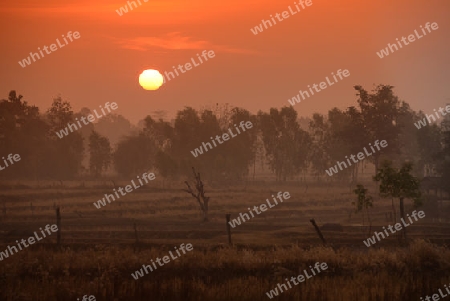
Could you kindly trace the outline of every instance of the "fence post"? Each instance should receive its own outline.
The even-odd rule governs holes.
[[[318,234],[324,245],[326,245],[326,242],[321,232],[314,219],[310,219],[310,221],[314,227]]]
[[[231,214],[226,214],[226,221],[227,225],[228,239],[229,245],[232,246],[231,232],[231,228],[229,222],[230,222],[230,218]]]

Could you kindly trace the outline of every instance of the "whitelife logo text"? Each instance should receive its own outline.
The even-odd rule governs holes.
[[[395,44],[392,44],[388,43],[388,47],[387,47],[379,52],[375,52],[380,58],[381,59],[389,55],[389,54],[399,50],[398,45],[401,48],[403,48],[402,44],[397,37],[396,39],[398,46],[394,43]],[[420,35],[417,31],[418,30],[414,30],[414,34],[410,34],[407,38],[403,36],[400,40],[402,41],[404,46],[406,46],[413,42],[417,39],[421,39],[422,37],[427,35],[427,33],[424,28],[420,25],[421,30],[424,35]],[[428,21],[425,26],[429,34],[431,31],[431,29],[436,30],[439,28],[437,23],[435,22],[431,23],[431,25]],[[405,41],[408,40],[409,42]]]
[[[375,235],[362,242],[368,247],[375,245],[376,241],[377,238],[379,242],[380,240],[390,236],[389,235],[389,234],[385,227],[383,227],[384,233],[383,235],[383,232],[374,232]],[[409,215],[408,213],[407,216],[410,222],[410,224],[406,223],[402,217],[400,221],[403,224],[397,223],[393,226],[389,224],[388,229],[390,230],[391,234],[393,234],[397,231],[403,230],[402,229],[404,225],[405,228],[413,224],[413,221]],[[415,209],[411,214],[415,221],[418,221],[417,216],[424,219],[425,215],[424,211],[419,211],[418,213]]]
[[[326,83],[325,81],[321,82],[318,84],[314,83],[312,86],[308,85],[308,89],[311,94],[311,95],[306,91],[299,90],[299,94],[298,94],[290,99],[288,99],[289,105],[290,103],[293,107],[296,103],[300,103],[301,101],[314,95],[314,91],[318,93],[319,92],[320,92],[328,87],[333,85],[339,81],[336,77],[337,75],[341,81],[342,80],[346,77],[350,76],[350,74],[349,70],[345,69],[342,72],[340,68],[337,72],[336,76],[332,71],[332,76],[334,80],[334,82],[330,81],[330,80],[327,75],[326,78]]]
[[[78,126],[74,123],[68,123],[66,127],[58,132],[56,132],[56,135],[61,139],[69,134],[69,129],[71,133],[72,132],[79,129],[83,126],[78,119],[77,117],[75,120],[78,125]],[[95,109],[93,110],[95,114],[96,115],[90,114],[86,117],[85,116],[81,116],[80,118],[84,125],[88,125],[90,121],[91,122],[95,121],[95,116],[98,118],[98,119],[106,115],[105,111],[104,111],[102,106],[100,104],[100,108],[103,115],[99,115]],[[113,102],[110,104],[108,101],[105,105],[106,110],[110,113],[111,109],[116,110],[118,107],[117,103]]]
[[[120,195],[124,196],[128,193],[132,192],[134,186],[134,189],[138,189],[139,187],[144,186],[143,182],[141,180],[140,176],[136,176],[141,186],[136,184],[133,179],[131,182],[133,186],[133,187],[130,185],[126,185],[125,188],[119,187],[117,190],[121,193],[120,194],[116,191],[115,187],[113,190],[118,200],[120,197]],[[111,201],[115,201],[116,199],[113,194],[105,194],[103,198],[95,203],[92,204],[98,209],[102,208],[103,207],[107,205],[106,201],[111,204]],[[141,178],[145,181],[145,185],[146,184],[150,183],[148,182],[155,179],[155,177],[154,173],[144,173]],[[122,191],[125,190],[126,192]]]
[[[169,263],[171,258],[172,258],[172,260],[176,259],[182,255],[179,250],[183,253],[184,254],[186,254],[186,251],[191,251],[193,250],[193,246],[189,243],[185,245],[184,243],[180,245],[179,249],[175,246],[175,252],[179,255],[175,257],[171,250],[170,252],[169,250],[170,259],[169,256],[164,256],[162,259],[158,257],[156,261],[161,268],[164,264],[165,264]],[[139,269],[141,270],[136,270],[136,272],[131,274],[132,277],[136,280],[145,275],[149,273],[148,271],[152,272],[152,271],[157,269],[157,266],[153,260],[150,261],[152,265],[148,265],[142,264],[143,268]],[[160,262],[163,261],[164,263]],[[145,270],[145,274],[144,273]]]
[[[207,146],[209,146],[210,150],[214,149],[210,142],[203,142],[201,146],[199,148],[195,148],[195,150],[191,152],[194,157],[198,157],[199,154],[203,154],[203,149],[206,153],[208,150]],[[220,144],[222,144],[230,139],[230,137],[227,133],[224,133],[220,136],[218,135],[217,134],[215,138],[211,137],[210,138],[215,147],[217,147],[216,141]],[[244,125],[244,121],[241,121],[239,125],[243,132],[247,131],[246,130],[246,129],[250,129],[254,126],[253,125],[250,121],[246,121]],[[238,127],[234,124],[237,134],[233,136],[233,132],[230,127],[230,129],[228,129],[229,134],[230,132],[231,138],[238,136],[236,135],[241,133]],[[223,140],[222,142],[220,138],[224,139]]]
[[[22,245],[25,249],[26,248],[35,243],[41,240],[47,236],[44,231],[45,230],[48,234],[49,235],[58,231],[58,228],[56,224],[51,225],[47,224],[44,230],[41,227],[40,229],[42,236],[41,238],[35,230],[34,235],[35,236],[30,236],[27,240],[23,239],[20,242],[16,240],[17,246],[19,250],[14,246],[8,246],[6,250],[3,252],[0,251],[0,261],[4,260],[3,259],[3,258],[7,258],[11,255],[15,254],[16,253],[20,250],[22,250]]]
[[[40,47],[38,47],[38,51],[41,55],[40,57],[38,53],[36,53],[30,52],[30,56],[29,56],[21,61],[18,62],[21,67],[24,68],[32,63],[31,59],[35,62],[37,57],[37,59],[41,59],[41,57],[44,57],[44,54]],[[62,35],[65,44],[61,44],[58,37],[56,41],[59,47],[56,46],[56,44],[52,44],[48,47],[46,44],[43,48],[46,54],[50,54],[63,47],[69,44],[69,43],[64,35]],[[77,30],[73,34],[70,30],[67,34],[67,39],[69,39],[71,43],[72,41],[73,43],[73,39],[78,39],[80,38],[80,34]]]
[[[297,2],[294,2],[294,3],[296,10],[291,8],[291,6],[288,6],[289,11],[284,11],[280,14],[281,13],[276,13],[275,15],[276,19],[280,22],[302,11],[307,7],[311,6],[312,4],[312,0],[308,0],[304,1],[303,0],[299,0],[297,5]],[[253,34],[256,35],[263,32],[264,30],[277,24],[275,19],[272,14],[270,16],[272,22],[269,20],[264,20],[263,18],[262,23],[261,23],[253,28],[250,29]],[[299,6],[299,4],[301,6],[301,10]]]

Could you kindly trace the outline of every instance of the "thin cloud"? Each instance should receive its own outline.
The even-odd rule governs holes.
[[[130,39],[121,39],[116,41],[122,48],[127,49],[141,51],[146,51],[152,48],[160,48],[172,50],[210,49],[220,51],[232,53],[251,54],[256,54],[256,52],[251,50],[235,48],[223,45],[214,45],[208,41],[200,40],[195,40],[192,38],[187,36],[183,36],[178,32],[173,32],[161,37],[138,37]]]

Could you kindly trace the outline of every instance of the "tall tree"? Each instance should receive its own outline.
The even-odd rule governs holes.
[[[94,130],[95,128],[94,124],[93,123],[89,123],[87,124],[83,124],[83,126],[76,131],[81,135],[81,136],[83,140],[83,149],[88,150],[89,150],[89,141],[90,136]],[[90,159],[90,155],[85,155],[87,156],[83,156],[82,165],[80,174],[82,175],[86,175],[90,173],[89,163]],[[91,112],[89,108],[82,107],[79,112],[73,114],[72,118],[79,119],[77,120],[82,120],[83,117],[87,119],[88,115],[92,113]],[[50,134],[54,135],[53,133]]]
[[[329,125],[327,133],[326,144],[326,149],[329,156],[334,161],[345,161],[345,156],[349,156],[352,154],[356,154],[362,150],[364,146],[367,146],[367,136],[363,124],[362,115],[354,107],[350,107],[347,111],[342,111],[336,108],[329,111],[328,116],[328,121]],[[341,179],[348,179],[350,174],[352,177],[352,183],[356,182],[357,172],[360,161],[357,163],[353,164],[338,174]]]
[[[421,171],[420,175],[428,176],[432,176],[439,171],[437,167],[442,166],[441,153],[442,155],[443,143],[445,146],[445,142],[442,137],[446,135],[442,132],[442,128],[435,124],[429,124],[429,125],[418,130],[414,126],[416,137],[415,141],[418,149],[418,163],[419,171]]]
[[[216,113],[210,110],[204,110],[200,113],[188,107],[178,113],[173,127],[169,124],[162,121],[156,122],[148,117],[146,121],[145,132],[155,140],[159,148],[158,157],[158,169],[163,170],[166,175],[169,170],[178,170],[181,175],[185,176],[189,166],[194,165],[206,172],[209,181],[237,181],[248,174],[249,166],[254,160],[257,129],[247,129],[238,134],[234,126],[250,120],[255,127],[255,117],[245,110],[237,108],[231,110],[222,121],[222,128]],[[228,141],[222,141],[222,133],[228,133]],[[237,135],[229,137],[228,129],[232,130]],[[201,153],[197,153],[194,149],[202,149]],[[219,141],[215,140],[219,135]]]
[[[122,138],[132,134],[136,134],[138,132],[137,128],[132,125],[126,118],[121,115],[110,113],[103,117],[98,120],[95,124],[95,129],[99,134],[108,138],[112,147],[115,147]]]
[[[93,131],[89,138],[90,162],[89,166],[91,174],[94,176],[100,176],[102,172],[106,170],[110,166],[111,160],[111,148],[109,140],[106,137],[102,136],[95,131]]]
[[[300,128],[297,122],[297,112],[291,107],[284,107],[279,111],[275,108],[270,108],[270,114],[259,112],[260,125],[267,156],[271,170],[275,173],[277,181],[280,180],[286,181],[287,177],[292,177],[298,174],[301,170],[306,169],[308,162],[308,152],[312,141],[308,133]]]
[[[174,129],[169,122],[166,122],[161,119],[155,121],[151,116],[147,116],[144,120],[144,125],[143,134],[150,140],[154,141],[156,149],[157,149],[155,157],[155,166],[158,170],[160,175],[165,178],[170,178],[174,179],[178,177],[179,172],[176,157],[172,157],[171,149],[171,145],[175,135]]]
[[[323,176],[324,172],[329,166],[331,164],[331,160],[327,152],[327,144],[328,140],[327,137],[329,129],[328,128],[329,126],[323,115],[315,113],[312,119],[309,124],[309,132],[311,136],[312,140],[312,145],[309,154],[309,161],[311,166],[311,170],[314,176],[316,176],[318,180]]]
[[[171,157],[176,159],[180,174],[187,177],[192,166],[199,166],[200,170],[203,167],[201,163],[205,159],[202,157],[197,158],[199,159],[194,158],[190,152],[201,145],[202,142],[209,142],[209,137],[201,137],[198,135],[201,125],[201,121],[196,110],[190,107],[186,107],[186,108],[178,112],[174,124],[174,134],[171,142],[170,153]],[[206,138],[207,140],[201,140]]]
[[[12,167],[2,171],[1,176],[10,178],[13,177],[22,177],[27,178],[33,176],[35,179],[42,175],[42,171],[46,167],[44,163],[45,151],[47,144],[47,136],[48,126],[40,117],[38,108],[35,106],[30,106],[27,102],[22,100],[23,96],[17,95],[15,90],[9,92],[8,99],[0,100],[0,152],[5,155],[10,153],[15,154],[19,154],[21,158],[20,164],[16,164],[13,169]]]
[[[69,102],[63,100],[61,96],[57,96],[53,101],[51,106],[47,112],[47,117],[51,126],[51,131],[55,132],[62,129],[67,126],[67,124],[74,121],[74,116],[73,118],[74,113]]]
[[[225,132],[230,128],[233,129],[242,122],[245,123],[249,122],[253,125],[250,129],[246,129],[245,132],[241,132],[238,136],[231,139],[224,144],[222,154],[225,163],[224,168],[226,175],[229,180],[233,179],[240,180],[249,174],[249,168],[252,163],[254,164],[257,150],[258,123],[257,118],[248,111],[241,108],[232,108],[228,121],[230,122],[221,130]]]
[[[124,138],[119,142],[116,150],[113,155],[113,160],[116,171],[122,176],[126,177],[135,176],[148,170],[154,166],[155,162],[155,155],[157,151],[154,141],[150,140],[142,132],[136,136],[129,136]]]
[[[50,127],[50,136],[52,140],[51,156],[53,163],[49,165],[49,172],[55,177],[62,179],[72,178],[78,174],[82,166],[83,155],[84,155],[83,139],[81,135],[78,131],[69,132],[69,134],[61,138],[57,137],[56,132],[66,127],[68,123],[75,123],[73,111],[69,102],[63,101],[61,97],[58,97],[54,99],[50,108],[47,112],[47,117]]]
[[[389,146],[381,152],[380,151],[373,153],[373,158],[376,170],[378,170],[381,154],[393,154],[399,152],[399,136],[400,130],[398,126],[397,126],[401,103],[398,98],[393,92],[393,86],[385,85],[378,85],[370,94],[360,86],[355,86],[354,89],[360,93],[356,94],[359,96],[358,102],[364,123],[364,128],[370,140],[370,141],[381,140],[386,140]]]

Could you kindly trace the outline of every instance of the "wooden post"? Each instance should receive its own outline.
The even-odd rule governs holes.
[[[226,214],[226,218],[228,237],[229,245],[232,246],[231,232],[231,228],[229,222],[230,222],[230,218],[231,214]]]
[[[61,240],[61,220],[60,209],[59,205],[56,209],[57,229],[58,227],[57,238],[57,244],[59,247]]]
[[[322,241],[325,246],[326,244],[326,242],[321,232],[314,219],[310,219],[310,221],[314,227],[319,236]]]

